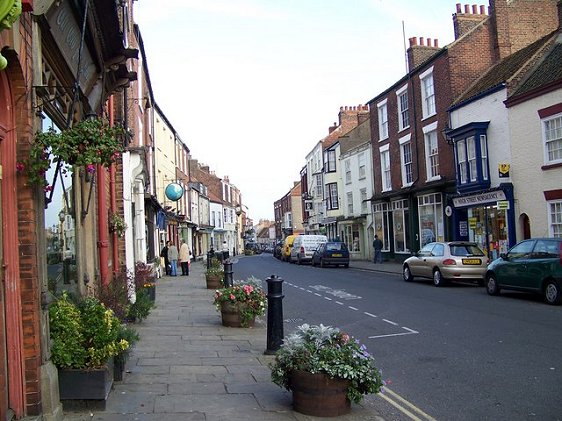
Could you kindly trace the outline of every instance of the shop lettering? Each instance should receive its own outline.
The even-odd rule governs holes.
[[[453,202],[455,207],[459,207],[475,205],[486,203],[490,203],[500,201],[506,199],[504,191],[495,191],[481,194],[462,197],[453,198]]]

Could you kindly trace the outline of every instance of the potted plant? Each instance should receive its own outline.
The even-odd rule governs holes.
[[[125,369],[125,365],[129,357],[131,349],[134,345],[139,339],[139,335],[137,331],[128,325],[124,324],[121,324],[118,330],[118,334],[117,336],[118,340],[125,340],[129,345],[128,349],[123,350],[117,354],[114,358],[114,381],[122,381],[123,377],[123,373]]]
[[[223,267],[220,262],[216,257],[212,257],[210,262],[210,266],[207,268],[205,273],[207,289],[215,289],[222,288],[223,286],[224,271]]]
[[[52,163],[60,158],[63,172],[69,171],[72,165],[85,167],[88,173],[95,172],[95,165],[100,164],[107,167],[114,162],[123,150],[123,140],[124,131],[121,126],[111,126],[104,120],[100,118],[84,120],[65,130],[58,132],[51,128],[44,132],[37,133],[31,148],[29,157],[25,163],[18,163],[17,167],[20,172],[26,170],[31,183],[43,186],[46,190],[50,190],[45,175]]]
[[[113,381],[113,357],[119,353],[129,348],[129,343],[124,339],[119,339],[118,334],[121,323],[111,310],[94,297],[88,297],[77,303],[72,302],[66,292],[49,307],[50,336],[52,341],[51,354],[52,363],[59,369],[59,391],[61,400],[73,399],[88,400],[106,400]]]
[[[383,385],[380,371],[375,365],[374,359],[358,341],[336,328],[328,326],[303,324],[297,328],[296,332],[288,336],[277,353],[274,362],[270,365],[272,382],[293,392],[293,403],[295,411],[314,416],[336,416],[348,413],[351,409],[351,402],[360,402],[365,394],[379,393]]]
[[[216,290],[214,296],[214,303],[218,311],[221,311],[222,321],[222,325],[230,327],[250,327],[254,325],[255,317],[263,315],[266,309],[266,296],[257,279],[252,278],[247,281],[235,281],[233,286]]]
[[[111,232],[115,232],[116,233],[118,237],[123,237],[128,226],[127,225],[123,217],[116,213],[110,212],[109,217],[109,228]]]

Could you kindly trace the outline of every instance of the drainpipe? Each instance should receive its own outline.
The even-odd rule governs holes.
[[[98,164],[96,173],[97,177],[97,208],[98,230],[98,248],[100,275],[101,286],[105,287],[109,284],[108,273],[108,259],[109,255],[108,250],[109,245],[108,232],[108,215],[106,211],[107,207],[106,180],[106,169],[100,164]],[[110,117],[112,115],[113,102],[111,96],[109,99]],[[112,126],[112,121],[109,122]]]
[[[116,172],[115,163],[112,163],[109,168],[110,174],[110,210],[113,214],[117,212],[116,195],[116,180]],[[118,255],[118,237],[115,231],[112,233],[113,269],[114,273],[117,273],[119,270]],[[115,126],[114,125],[114,107],[113,96],[110,96],[109,101],[109,122],[111,127]]]

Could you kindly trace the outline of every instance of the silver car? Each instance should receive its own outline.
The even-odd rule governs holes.
[[[441,286],[449,280],[476,280],[480,286],[484,286],[484,277],[487,269],[488,259],[484,253],[475,243],[456,241],[454,242],[432,242],[427,244],[415,255],[405,260],[403,264],[403,277],[406,282],[412,281],[415,277],[427,278],[432,279],[435,286]]]

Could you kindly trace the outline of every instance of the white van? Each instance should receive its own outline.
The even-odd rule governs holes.
[[[313,253],[317,248],[320,244],[327,242],[327,236],[323,235],[298,235],[294,240],[293,245],[290,256],[290,262],[292,263],[296,262],[300,264],[304,262],[311,262]]]

